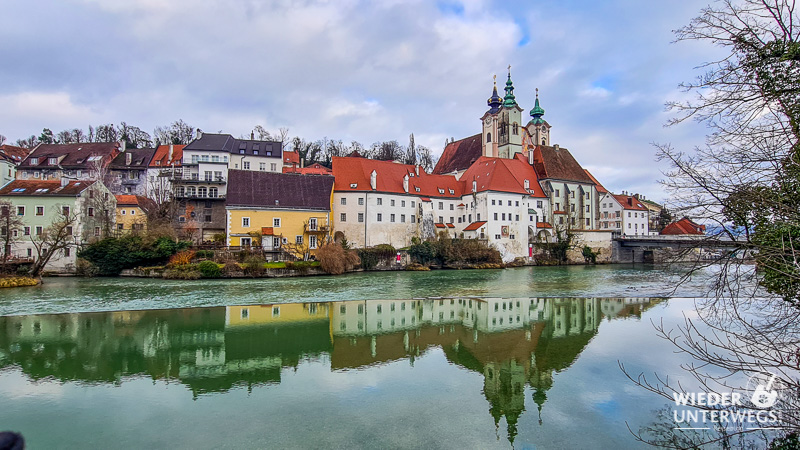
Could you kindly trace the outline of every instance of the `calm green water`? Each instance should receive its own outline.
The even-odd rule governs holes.
[[[31,448],[506,448],[584,448],[637,448],[627,428],[651,425],[664,401],[631,385],[618,368],[618,359],[634,370],[684,376],[677,368],[681,360],[669,343],[655,336],[650,320],[678,323],[691,299],[576,299],[510,298],[500,299],[388,300],[258,305],[0,317],[0,428],[22,431]]]
[[[700,276],[675,289],[681,270],[642,266],[607,265],[601,266],[529,267],[500,270],[478,270],[411,272],[379,272],[348,274],[349,275],[280,279],[178,281],[171,280],[130,278],[47,278],[42,286],[0,290],[0,315],[121,310],[297,302],[314,302],[377,299],[397,299],[431,297],[521,297],[538,296],[561,297],[655,297],[668,296],[691,297],[702,296],[706,289],[706,277]]]
[[[664,299],[668,294],[694,296],[706,289],[703,276],[673,291],[679,273],[645,266],[525,268],[491,271],[394,272],[310,278],[181,282],[143,279],[47,279],[42,287],[4,290],[0,295],[0,429],[22,431],[30,448],[522,448],[638,448],[628,429],[654,426],[665,400],[632,385],[617,366],[620,360],[635,373],[658,372],[691,385],[692,380],[678,367],[687,361],[655,333],[651,321],[678,324],[695,309],[692,299]]]

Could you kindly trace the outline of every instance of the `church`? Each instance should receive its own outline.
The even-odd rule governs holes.
[[[544,118],[545,111],[540,104],[537,88],[534,107],[530,110],[528,122],[524,123],[523,115],[524,109],[517,103],[510,68],[504,90],[506,94],[501,98],[498,93],[496,81],[491,96],[487,101],[488,108],[480,118],[482,133],[456,141],[448,142],[433,174],[451,174],[460,179],[479,158],[525,159],[534,170],[549,204],[541,221],[541,227],[559,227],[586,231],[598,229],[600,211],[598,189],[604,190],[579,163],[567,149],[555,144],[551,146],[551,126]]]

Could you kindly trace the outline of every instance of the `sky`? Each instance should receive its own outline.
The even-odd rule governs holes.
[[[685,151],[703,143],[706,128],[692,122],[664,128],[672,113],[665,111],[665,101],[686,98],[677,85],[700,74],[696,67],[713,59],[716,49],[705,43],[675,43],[672,31],[688,23],[708,2],[643,2],[639,0],[579,1],[401,0],[279,1],[234,0],[216,1],[192,0],[0,0],[3,17],[0,35],[0,132],[10,143],[49,128],[54,131],[124,121],[148,131],[180,119],[203,131],[247,135],[258,124],[273,132],[282,127],[307,140],[327,139],[356,140],[367,146],[376,141],[395,140],[407,145],[409,135],[439,155],[447,138],[459,139],[478,133],[495,74],[502,89],[510,65],[517,101],[527,114],[533,106],[536,87],[551,130],[551,143],[566,147],[608,190],[636,192],[661,202],[666,196],[658,182],[667,166],[655,160],[654,143],[668,143]]]

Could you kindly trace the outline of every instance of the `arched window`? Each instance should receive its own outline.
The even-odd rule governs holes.
[[[487,133],[486,141],[487,143],[492,142],[491,137],[491,133]]]
[[[517,123],[514,123],[513,126],[513,133],[514,135],[518,135],[519,133],[519,127]]]
[[[546,145],[546,140],[543,138],[541,143],[542,145]]]

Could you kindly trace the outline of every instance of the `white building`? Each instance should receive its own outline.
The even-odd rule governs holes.
[[[619,235],[632,236],[649,235],[649,211],[647,207],[635,197],[623,192],[622,196],[611,193],[607,193],[600,199],[600,226],[602,230],[610,230]]]

